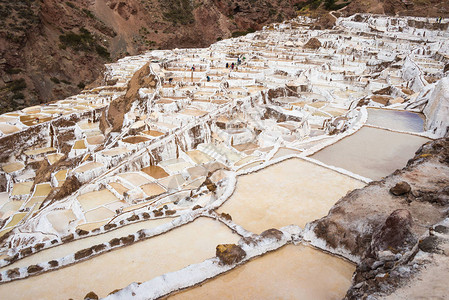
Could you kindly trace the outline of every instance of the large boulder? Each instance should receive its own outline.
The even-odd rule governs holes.
[[[304,46],[304,48],[309,49],[319,49],[322,45],[320,41],[316,38],[311,38]]]
[[[246,253],[240,246],[233,244],[221,244],[216,247],[216,256],[220,259],[220,263],[225,265],[229,265],[234,264],[240,262],[245,256],[246,258]]]
[[[92,291],[88,293],[84,298],[84,300],[98,300],[99,298],[97,294]]]
[[[393,195],[397,196],[401,196],[402,195],[407,194],[411,191],[411,187],[410,186],[407,182],[403,181],[401,181],[391,188],[390,191]]]

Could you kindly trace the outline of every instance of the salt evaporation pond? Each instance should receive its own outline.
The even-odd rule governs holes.
[[[269,299],[306,299],[323,300],[342,299],[350,286],[352,275],[355,270],[354,265],[340,258],[325,253],[306,246],[301,246],[288,245],[276,251],[255,259],[199,286],[169,297],[169,299]]]
[[[278,228],[292,224],[304,227],[306,223],[325,216],[334,204],[349,191],[363,187],[365,183],[334,171],[300,159],[290,159],[251,174],[239,177],[236,189],[232,197],[226,201],[219,211],[229,213],[232,217],[234,222],[255,233],[259,234],[268,228]]]
[[[103,254],[92,259],[55,271],[0,285],[0,295],[8,295],[9,300],[18,299],[83,299],[88,292],[93,291],[100,297],[104,297],[114,290],[125,287],[133,282],[144,282],[161,275],[181,269],[191,264],[199,263],[207,259],[215,256],[215,245],[226,243],[236,243],[240,237],[232,233],[229,228],[217,221],[206,218],[200,218],[191,223],[159,236]]]
[[[363,127],[356,133],[339,141],[331,146],[327,147],[313,155],[311,157],[330,165],[339,167],[374,180],[378,180],[396,170],[404,167],[409,159],[413,157],[415,152],[423,144],[431,140],[430,139],[414,135],[399,133],[381,129],[367,127]]]
[[[392,110],[380,109],[368,109],[368,117],[367,124],[391,129],[395,130],[413,132],[424,132],[424,117],[420,114],[407,111]]]
[[[110,231],[106,233],[90,237],[80,239],[41,251],[30,256],[26,257],[0,269],[0,271],[18,267],[25,267],[42,262],[46,262],[67,256],[80,250],[85,249],[97,244],[108,242],[114,238],[118,238],[135,233],[141,229],[149,229],[158,227],[160,225],[168,223],[172,221],[172,218],[164,218],[162,219],[150,220],[136,223],[121,227],[115,230]]]

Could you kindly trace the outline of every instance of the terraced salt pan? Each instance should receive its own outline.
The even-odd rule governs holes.
[[[52,212],[51,212],[46,216],[49,221],[52,225],[55,230],[59,233],[65,233],[67,229],[70,222],[77,219],[76,218],[76,217],[71,209],[69,210],[60,210]]]
[[[11,193],[11,195],[26,195],[30,193],[33,182],[29,181],[30,182],[21,182],[14,184],[13,189]]]
[[[150,220],[147,221],[131,224],[103,234],[85,238],[77,240],[51,248],[42,251],[22,259],[10,265],[0,269],[0,271],[11,268],[19,267],[24,267],[42,262],[46,262],[55,259],[61,258],[83,249],[91,247],[93,245],[104,243],[109,241],[114,238],[118,238],[132,234],[142,229],[148,229],[155,228],[161,225],[171,222],[172,218],[166,218],[162,219]]]
[[[120,200],[116,197],[115,197],[113,193],[106,189],[103,189],[103,190],[85,193],[77,198],[81,205],[84,211],[87,211],[99,206]]]
[[[363,127],[356,133],[322,150],[311,156],[313,158],[321,161],[326,164],[346,169],[352,172],[374,180],[378,180],[399,168],[403,168],[419,147],[423,144],[429,141],[429,139],[413,135],[398,133],[380,129],[367,127]]]
[[[165,192],[166,192],[166,190],[156,183],[152,183],[141,186],[141,188],[148,197],[156,196]]]
[[[355,269],[354,265],[344,260],[306,246],[288,245],[280,249],[253,260],[199,286],[172,296],[167,299],[269,299],[308,299],[321,300],[342,299],[351,284],[351,278]]]
[[[217,244],[230,243],[236,243],[240,237],[234,234],[224,225],[219,222],[206,218],[199,218],[193,222],[162,235],[154,237],[144,241],[106,253],[89,260],[55,271],[0,285],[0,295],[8,295],[9,299],[82,299],[88,292],[93,291],[102,298],[116,289],[122,288],[133,282],[143,282],[166,273],[181,269],[191,264],[198,263],[215,256],[215,248]]]
[[[101,163],[97,162],[91,162],[82,165],[78,167],[74,170],[74,172],[79,173],[83,173],[97,168],[105,166]]]
[[[20,131],[20,130],[21,129],[14,125],[6,124],[2,123],[4,124],[0,124],[0,131],[4,134],[11,134]]]
[[[51,165],[52,164],[53,164],[60,160],[63,156],[64,158],[64,154],[58,153],[53,153],[55,154],[51,154],[47,155],[47,159]]]
[[[195,163],[200,164],[206,163],[212,161],[213,159],[213,158],[201,151],[197,150],[187,151],[186,153]]]
[[[104,220],[110,220],[115,214],[114,212],[107,208],[103,207],[100,207],[89,211],[85,213],[86,222],[90,223],[92,222],[96,222]]]
[[[145,184],[151,183],[151,181],[138,173],[123,173],[118,176],[126,180],[130,183],[136,186],[139,186]]]
[[[304,227],[306,223],[326,215],[331,207],[350,190],[363,187],[364,183],[326,168],[298,159],[290,159],[251,174],[239,177],[236,189],[232,197],[226,201],[219,211],[229,213],[232,217],[234,222],[255,233],[260,233],[269,228],[280,228],[291,224],[295,224]]]
[[[419,114],[407,111],[390,110],[380,109],[367,109],[368,113],[368,117],[367,124],[372,125],[383,127],[395,130],[411,132],[424,132],[424,117]]]
[[[6,164],[2,166],[3,171],[7,173],[11,173],[22,169],[25,167],[23,163],[19,162],[14,162],[12,163]]]

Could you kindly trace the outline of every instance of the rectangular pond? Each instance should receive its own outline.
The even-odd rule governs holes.
[[[258,299],[302,299],[325,300],[342,299],[350,286],[352,275],[355,270],[354,265],[340,258],[325,253],[306,246],[288,245],[280,249],[253,260],[199,286],[174,295],[167,299]]]
[[[304,227],[306,223],[325,216],[330,208],[343,196],[349,191],[363,187],[365,183],[334,171],[303,160],[294,158],[268,167],[255,173],[238,177],[236,189],[232,197],[225,202],[223,206],[219,208],[219,212],[225,212],[231,215],[234,221],[248,230],[258,234],[269,228],[278,228],[292,224]]]
[[[200,218],[191,223],[156,237],[100,255],[92,259],[55,271],[0,285],[0,295],[8,295],[9,300],[18,299],[83,299],[86,294],[93,290],[100,297],[104,297],[114,290],[125,287],[133,282],[144,282],[161,275],[181,269],[191,264],[198,263],[215,256],[215,245],[226,243],[236,243],[240,237],[232,233],[229,228],[217,221],[206,218]]]
[[[423,144],[430,140],[423,137],[407,134],[393,132],[381,129],[366,127],[362,127],[359,131],[316,153],[310,157],[330,165],[339,167],[374,180],[378,180],[390,174],[397,169],[403,168],[409,159],[413,157],[415,152]]]

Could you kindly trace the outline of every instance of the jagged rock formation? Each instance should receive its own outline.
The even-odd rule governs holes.
[[[424,145],[408,163],[406,168],[397,171],[383,180],[371,183],[366,187],[360,190],[355,190],[339,201],[331,210],[329,215],[310,224],[309,235],[318,238],[315,243],[319,244],[321,239],[329,250],[360,261],[353,279],[353,285],[347,294],[346,299],[359,299],[368,295],[380,296],[390,294],[410,280],[414,281],[414,276],[412,270],[433,267],[433,263],[420,258],[414,258],[418,251],[431,252],[438,246],[433,242],[436,238],[432,237],[428,238],[429,232],[437,228],[439,223],[445,220],[449,203],[436,199],[446,199],[449,165],[448,155],[449,139],[443,138]],[[393,186],[405,180],[411,187],[411,193],[394,196],[388,193],[389,186]]]

